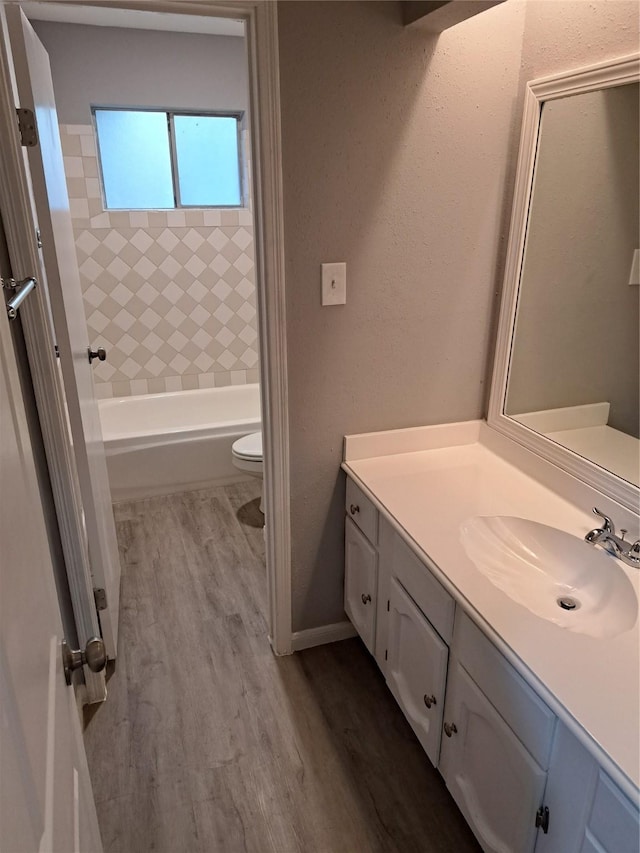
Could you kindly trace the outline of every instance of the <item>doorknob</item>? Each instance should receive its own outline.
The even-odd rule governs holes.
[[[92,351],[90,347],[88,349],[88,358],[90,365],[95,358],[102,362],[106,361],[106,351],[103,347],[99,347],[96,351]]]
[[[66,640],[62,640],[62,656],[66,682],[70,686],[72,678],[72,672],[86,664],[92,672],[99,673],[105,668],[107,661],[107,657],[104,643],[102,639],[97,637],[92,637],[87,642],[84,650],[74,650],[70,648]]]

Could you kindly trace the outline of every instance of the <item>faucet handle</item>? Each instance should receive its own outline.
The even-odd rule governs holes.
[[[603,524],[602,526],[603,530],[612,534],[615,534],[615,526],[611,519],[607,516],[601,512],[594,506],[592,509],[593,514],[600,516],[603,520]]]

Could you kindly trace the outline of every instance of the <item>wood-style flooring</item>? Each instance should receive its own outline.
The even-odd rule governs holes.
[[[94,713],[86,729],[86,742],[104,847],[106,853],[217,853],[366,853],[370,851],[460,853],[479,849],[438,774],[430,764],[388,690],[372,658],[357,639],[311,649],[283,659],[272,655],[266,636],[266,584],[259,498],[259,480],[232,486],[120,504],[115,509],[123,571],[119,655],[107,702]]]

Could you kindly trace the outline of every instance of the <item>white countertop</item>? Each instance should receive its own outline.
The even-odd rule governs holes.
[[[516,666],[533,687],[594,753],[617,783],[632,797],[640,785],[640,634],[638,619],[631,630],[610,638],[595,638],[563,629],[535,615],[506,596],[481,574],[465,553],[459,533],[461,524],[472,516],[508,515],[531,519],[582,537],[596,525],[588,495],[580,508],[507,461],[482,442],[488,428],[477,423],[462,425],[399,431],[346,438],[344,466],[393,525],[402,528],[421,553],[428,556],[442,582]],[[640,595],[640,570],[624,567],[636,594]],[[434,449],[417,450],[420,445]]]

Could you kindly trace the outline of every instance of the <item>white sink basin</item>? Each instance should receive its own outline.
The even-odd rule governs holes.
[[[616,636],[635,626],[638,613],[637,595],[620,562],[600,549],[563,531],[522,518],[503,516],[483,517],[471,517],[461,525],[461,541],[467,555],[483,575],[510,598],[536,615],[568,630],[602,638]]]

